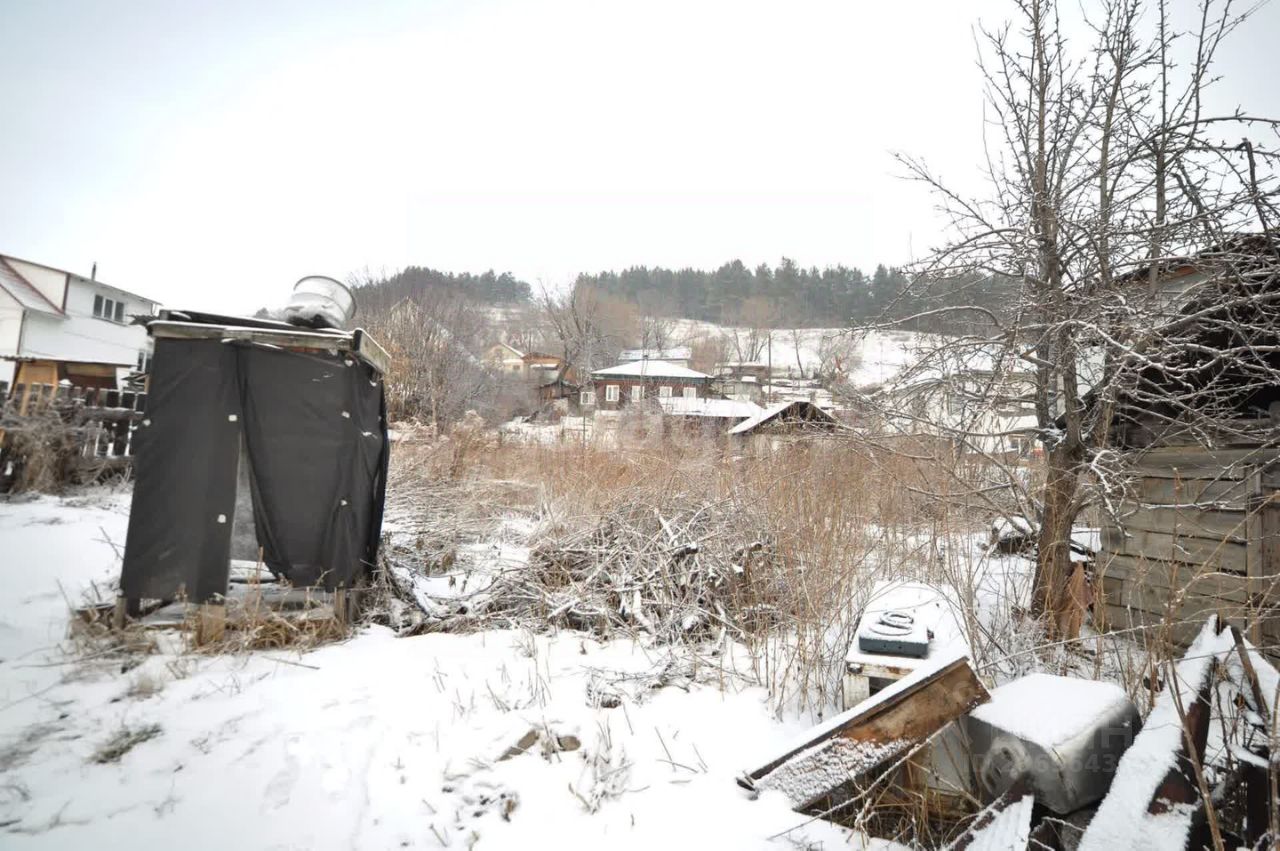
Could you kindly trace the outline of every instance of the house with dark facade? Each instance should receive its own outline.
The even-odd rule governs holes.
[[[654,398],[659,399],[676,397],[688,399],[707,398],[713,377],[706,374],[671,362],[647,359],[623,363],[593,372],[590,387],[581,391],[580,403],[582,407],[600,410],[616,410]]]

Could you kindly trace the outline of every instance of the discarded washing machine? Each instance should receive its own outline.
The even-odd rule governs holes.
[[[991,701],[974,709],[964,720],[980,795],[989,802],[1025,778],[1037,803],[1063,816],[1104,798],[1121,757],[1140,728],[1140,716],[1122,688],[1110,683],[1034,673],[992,690]]]

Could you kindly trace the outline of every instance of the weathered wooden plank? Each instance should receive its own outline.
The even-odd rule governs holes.
[[[380,374],[384,375],[390,370],[391,360],[388,352],[362,328],[357,328],[352,334],[352,342],[355,353],[369,364]]]
[[[1154,507],[1125,509],[1119,520],[1128,529],[1139,529],[1167,534],[1204,538],[1217,541],[1228,540],[1244,543],[1247,539],[1248,528],[1246,512],[1242,510],[1228,510],[1192,508],[1162,508]]]
[[[1186,647],[1194,641],[1203,626],[1203,621],[1183,620],[1168,622],[1163,614],[1148,612],[1137,608],[1109,605],[1104,606],[1105,629],[1110,631],[1123,630],[1134,630],[1133,639],[1139,643],[1166,637],[1171,644],[1178,647]]]
[[[1252,447],[1248,448],[1211,450],[1196,446],[1183,447],[1166,447],[1147,451],[1134,460],[1132,471],[1144,477],[1216,480],[1241,480],[1247,477],[1251,467],[1268,465],[1280,458],[1280,451],[1273,448]]]
[[[1248,490],[1243,481],[1204,479],[1177,479],[1158,477],[1146,477],[1137,482],[1136,495],[1140,502],[1152,505],[1190,505],[1203,504],[1235,510],[1244,510],[1248,497]]]
[[[1261,543],[1261,510],[1264,503],[1260,470],[1255,468],[1246,480],[1250,493],[1249,505],[1251,509],[1246,516],[1246,570],[1251,605],[1262,606],[1264,599],[1265,572],[1261,563],[1263,555]],[[1260,619],[1254,618],[1248,622],[1248,634],[1256,646],[1262,644],[1262,632]]]
[[[1219,614],[1225,622],[1237,624],[1260,623],[1263,613],[1261,609],[1248,602],[1221,598],[1199,593],[1183,593],[1178,589],[1169,589],[1153,585],[1120,581],[1113,578],[1103,579],[1103,591],[1108,605],[1136,609],[1173,620],[1198,620],[1201,624],[1210,614]]]
[[[935,668],[923,668],[818,727],[807,736],[768,763],[746,774],[740,783],[752,788],[777,788],[787,795],[800,810],[831,794],[845,784],[872,773],[968,711],[989,699],[989,695],[963,656]]]
[[[1187,591],[1241,603],[1249,602],[1248,578],[1242,575],[1171,562],[1149,561],[1132,557],[1116,555],[1111,557],[1097,572],[1098,581],[1125,582],[1149,585],[1161,588]],[[1276,594],[1278,588],[1271,588],[1271,594]]]
[[[1237,541],[1223,541],[1184,535],[1177,535],[1141,529],[1122,529],[1112,524],[1104,524],[1102,528],[1102,544],[1105,552],[1162,561],[1175,561],[1189,564],[1206,565],[1219,570],[1243,574],[1247,571],[1245,545]]]
[[[244,341],[282,347],[349,352],[369,364],[382,375],[387,370],[390,360],[385,350],[362,329],[352,333],[341,331],[227,326],[188,322],[156,320],[148,324],[148,328],[154,338],[166,338]]]

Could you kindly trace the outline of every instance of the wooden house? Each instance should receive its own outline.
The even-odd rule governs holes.
[[[1187,320],[1194,331],[1181,337],[1176,369],[1145,369],[1133,389],[1119,399],[1110,439],[1132,476],[1118,507],[1103,522],[1097,571],[1095,620],[1110,629],[1133,629],[1184,646],[1192,640],[1208,614],[1215,613],[1242,627],[1256,645],[1275,648],[1280,641],[1280,447],[1280,383],[1258,377],[1280,373],[1280,329],[1268,299],[1256,298],[1280,284],[1271,245],[1250,238],[1169,264],[1159,273],[1157,301]],[[1139,270],[1134,286],[1150,286],[1149,270]],[[1242,261],[1242,249],[1253,251],[1259,262]],[[1236,352],[1229,363],[1214,355],[1229,350]]]
[[[593,389],[583,391],[581,401],[582,407],[594,407],[599,410],[615,410],[640,403],[649,398],[679,397],[689,399],[708,398],[712,377],[684,366],[658,360],[638,360],[620,364],[591,373]]]
[[[804,401],[784,401],[763,409],[753,416],[744,420],[729,430],[729,435],[737,437],[747,437],[755,435],[781,436],[808,433],[835,431],[839,426],[837,419],[830,413],[810,402]]]
[[[697,433],[722,438],[727,429],[762,412],[762,408],[752,402],[732,399],[676,396],[658,397],[656,401],[663,414],[663,428],[665,433],[675,433],[681,431],[688,433]]]

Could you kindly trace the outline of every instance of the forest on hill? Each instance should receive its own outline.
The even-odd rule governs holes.
[[[786,257],[776,266],[761,264],[753,269],[736,259],[712,271],[639,266],[617,272],[581,273],[573,283],[633,307],[641,316],[694,319],[729,326],[774,328],[863,326],[903,319],[943,308],[974,305],[999,313],[1010,287],[1007,282],[992,278],[974,279],[912,280],[900,269],[878,265],[870,275],[855,267],[803,268]],[[535,289],[509,272],[449,273],[414,265],[389,275],[361,275],[350,279],[359,287],[361,308],[376,316],[405,299],[426,305],[428,295],[456,294],[477,305],[519,305],[532,303]],[[950,333],[966,332],[980,314],[944,311],[904,323],[903,328]]]
[[[496,273],[493,269],[479,274],[444,272],[422,266],[409,266],[395,273],[378,275],[367,271],[350,276],[347,282],[357,287],[360,308],[372,314],[381,314],[405,299],[421,303],[425,295],[456,294],[478,305],[524,304],[531,301],[533,290],[529,283],[518,279],[508,272]]]
[[[861,326],[904,319],[924,312],[965,305],[977,305],[997,312],[1009,289],[1007,282],[992,278],[976,279],[911,280],[903,270],[879,264],[870,275],[855,267],[802,268],[786,257],[776,267],[762,264],[752,269],[735,259],[713,271],[637,266],[618,272],[579,275],[576,283],[636,303],[645,314],[695,319],[730,326],[773,327],[828,327]],[[906,323],[905,328],[945,332],[965,330],[980,315],[946,312]]]

